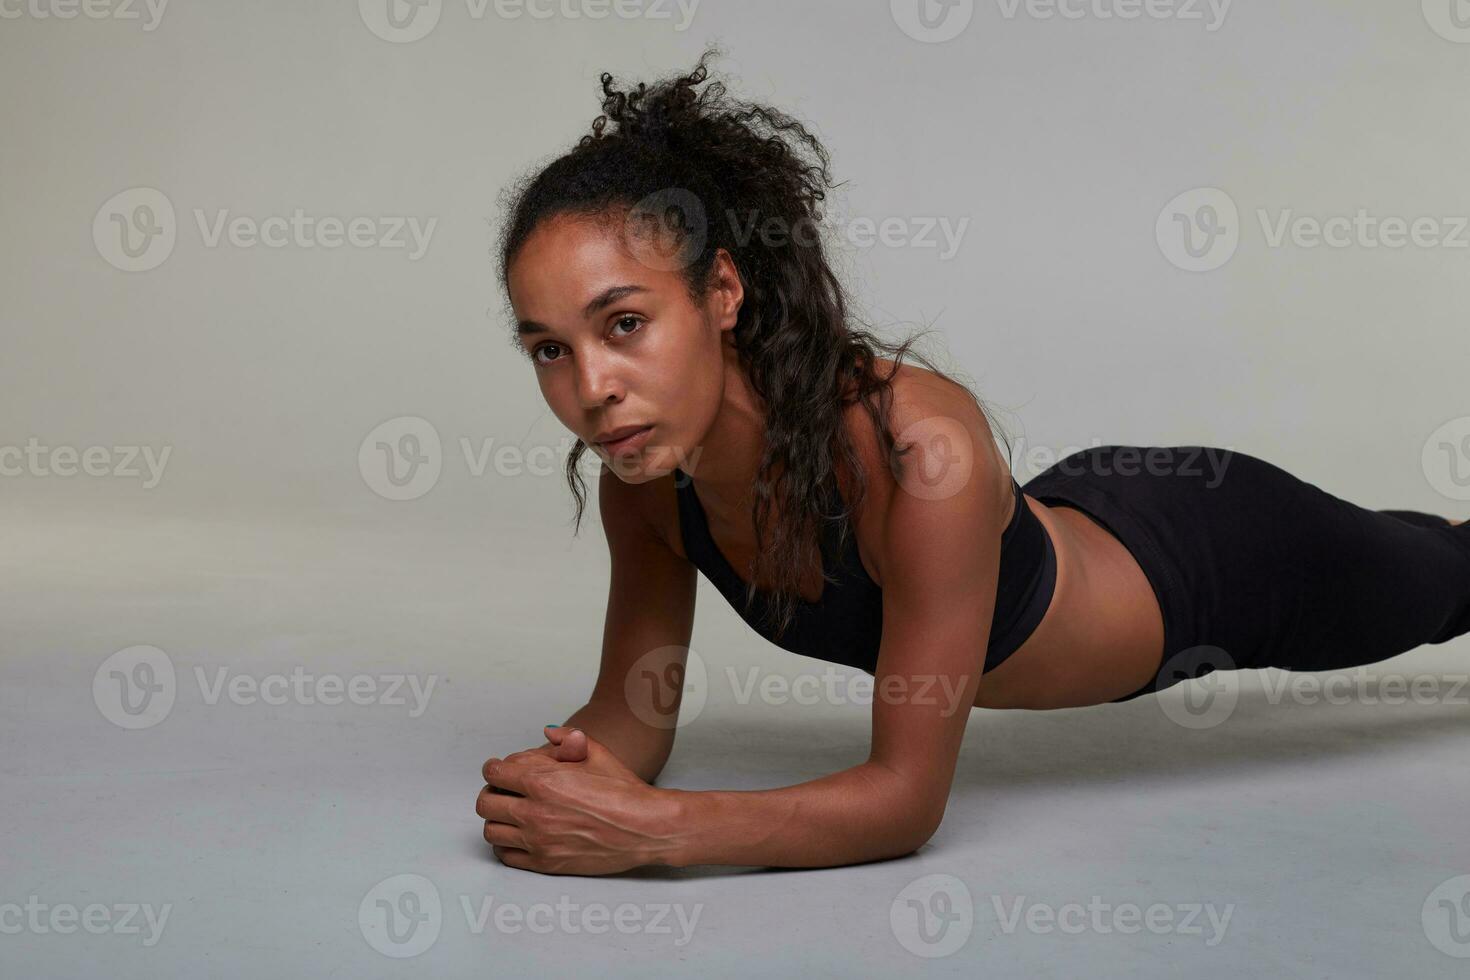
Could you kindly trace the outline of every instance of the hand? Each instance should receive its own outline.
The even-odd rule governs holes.
[[[587,770],[610,775],[620,775],[628,771],[620,759],[601,743],[593,739],[580,729],[567,726],[548,726],[543,730],[549,742],[544,745],[519,751],[504,758],[505,762],[521,762],[531,758],[546,758],[558,761],[583,763]],[[504,793],[509,792],[491,786],[492,791]]]
[[[586,758],[578,761],[559,759],[540,749],[517,752],[513,758],[487,760],[481,772],[487,784],[476,800],[476,813],[485,821],[484,836],[499,860],[508,866],[551,874],[610,874],[665,860],[671,849],[668,837],[675,823],[670,793],[650,786],[585,733],[570,741],[563,731],[557,753],[575,755],[586,749]]]

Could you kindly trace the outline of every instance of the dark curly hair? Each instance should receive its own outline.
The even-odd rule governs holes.
[[[891,377],[877,373],[879,351],[894,357],[894,371],[906,355],[966,391],[988,418],[983,400],[911,348],[919,334],[895,345],[852,325],[843,287],[831,268],[819,234],[792,233],[779,239],[739,231],[773,219],[781,229],[817,229],[830,180],[828,151],[801,123],[777,109],[733,99],[718,80],[697,91],[709,75],[705,62],[720,50],[711,46],[688,74],[619,91],[610,73],[601,74],[602,113],[573,148],[506,192],[499,245],[501,284],[508,298],[509,267],[532,232],[550,217],[566,214],[625,223],[636,209],[651,209],[665,231],[670,208],[679,215],[672,229],[681,248],[681,270],[690,298],[701,300],[718,249],[730,253],[745,293],[733,334],[739,362],[765,409],[765,445],[753,487],[757,558],[745,595],[746,612],[756,593],[754,581],[772,581],[769,609],[778,635],[790,625],[799,596],[800,570],[814,564],[821,519],[838,521],[838,541],[843,543],[867,487],[863,467],[842,422],[844,408],[861,398],[882,437],[886,460],[896,476],[908,447],[898,450],[888,424],[892,399]],[[840,514],[823,514],[840,459],[855,476],[855,497]],[[577,464],[588,445],[579,439],[566,460],[566,476],[576,503],[575,524],[579,528],[587,496]],[[773,499],[782,516],[766,544],[767,524]]]

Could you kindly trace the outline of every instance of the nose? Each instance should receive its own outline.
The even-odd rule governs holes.
[[[597,410],[608,404],[621,400],[624,394],[624,385],[616,368],[616,359],[600,351],[594,350],[590,352],[579,351],[575,358],[577,389],[581,406],[588,410]]]

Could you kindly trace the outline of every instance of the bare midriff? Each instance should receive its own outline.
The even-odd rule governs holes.
[[[1068,506],[1050,506],[1023,495],[1023,499],[1050,534],[1057,557],[1056,588],[1043,620],[1025,642],[1002,663],[982,677],[974,704],[978,707],[1044,709],[1083,706],[1108,702],[1138,690],[1153,678],[1162,660],[1164,641],[1162,617],[1156,595],[1135,558],[1115,536],[1083,512]]]

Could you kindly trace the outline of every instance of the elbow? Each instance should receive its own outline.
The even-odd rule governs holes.
[[[946,810],[948,787],[918,786],[898,773],[883,767],[885,778],[883,798],[892,802],[889,812],[893,814],[892,833],[891,837],[896,855],[912,853],[927,843],[938,830]]]
[[[912,853],[928,843],[937,831],[942,820],[944,811],[941,806],[937,813],[921,811],[908,816],[901,831],[898,835],[903,849],[902,854]]]

